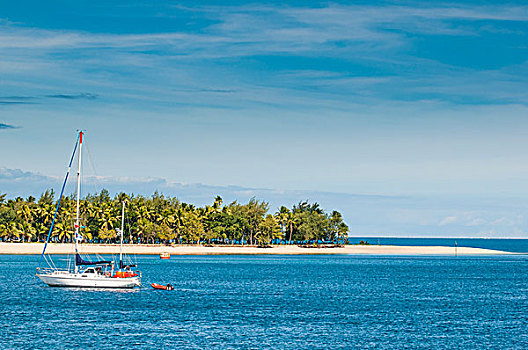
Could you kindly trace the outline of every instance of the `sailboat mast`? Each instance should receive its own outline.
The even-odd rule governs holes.
[[[120,268],[122,268],[123,267],[122,258],[123,243],[124,225],[124,219],[125,205],[125,201],[123,201],[122,206],[122,213],[121,228],[121,232],[120,230],[121,235],[120,254]]]
[[[76,210],[75,233],[75,270],[76,273],[78,269],[76,259],[77,261],[78,247],[78,243],[80,224],[80,220],[79,216],[80,212],[80,183],[81,165],[82,145],[83,133],[84,132],[80,131],[79,136],[79,148],[78,161],[77,182],[76,205]]]

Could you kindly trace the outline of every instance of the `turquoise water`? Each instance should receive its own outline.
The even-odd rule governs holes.
[[[372,244],[409,246],[447,246],[454,247],[455,243],[460,247],[472,247],[498,250],[510,252],[524,253],[528,253],[528,239],[493,239],[471,238],[402,238],[380,237],[350,237],[350,243],[358,243],[362,240]]]
[[[33,279],[38,256],[0,256],[0,327],[2,331],[0,348],[44,349],[48,348],[117,349],[125,348],[230,349],[270,348],[291,349],[365,348],[376,349],[428,348],[443,349],[511,349],[528,348],[528,258],[522,255],[487,257],[392,257],[340,256],[203,256],[173,257],[170,261],[153,257],[137,257],[146,287],[152,282],[173,283],[175,291],[157,291],[147,287],[133,291],[108,291],[50,288]]]

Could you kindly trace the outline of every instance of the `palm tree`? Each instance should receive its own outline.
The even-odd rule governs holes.
[[[273,215],[269,214],[260,222],[259,226],[259,230],[256,237],[260,245],[264,243],[269,244],[271,240],[281,237],[281,234],[278,222]]]
[[[8,227],[9,224],[5,223],[0,223],[0,237],[2,240],[3,241],[8,239],[10,233]]]
[[[341,241],[345,238],[349,231],[348,227],[343,221],[342,216],[340,212],[334,210],[331,214],[329,218],[329,230],[331,237],[334,242],[337,240]]]
[[[294,213],[284,206],[281,206],[281,207],[277,213],[276,212],[276,217],[282,228],[283,227],[285,231],[287,229],[289,232],[288,240],[288,244],[291,244],[294,226],[296,217],[295,217]],[[283,238],[286,239],[286,237]]]
[[[22,219],[23,233],[23,237],[27,238],[28,242],[31,242],[31,239],[35,237],[36,233],[36,230],[33,224],[34,216],[34,212],[32,202],[32,197],[28,197],[28,201],[24,201],[20,202],[17,208],[16,212],[18,217]]]
[[[223,201],[221,196],[217,196],[216,195],[215,200],[212,207],[215,209],[221,209]]]
[[[38,240],[41,240],[41,234],[43,241],[45,239],[51,224],[53,218],[54,212],[53,204],[43,201],[39,201],[35,210],[35,221],[34,221],[37,231],[38,236]]]
[[[181,233],[184,239],[188,242],[194,243],[195,242],[199,243],[201,237],[205,235],[205,232],[200,215],[197,211],[194,210],[194,205],[188,210],[184,211],[182,217],[182,222]]]
[[[293,240],[333,239],[343,240],[349,230],[340,213],[335,210],[330,216],[322,210],[317,203],[300,202],[290,210],[282,205],[274,217],[267,214],[269,204],[252,198],[247,204],[232,203],[224,206],[222,197],[216,196],[212,204],[201,207],[179,202],[176,198],[167,197],[156,192],[152,197],[130,196],[122,192],[111,198],[108,191],[104,190],[97,194],[89,194],[80,201],[82,234],[88,241],[97,240],[111,242],[117,238],[116,228],[121,220],[121,204],[124,199],[129,201],[125,223],[128,228],[130,242],[147,243],[158,241],[163,242],[170,242],[176,239],[181,243],[199,243],[205,240],[210,243],[214,240],[219,243],[238,242],[252,244],[256,241],[262,244],[276,238],[281,238],[291,244]],[[0,193],[0,239],[29,241],[45,239],[49,231],[54,215],[57,201],[52,190],[46,190],[36,202],[34,197],[6,199],[6,194]],[[56,218],[53,241],[72,241],[74,232],[75,200],[74,196],[64,196]]]
[[[253,242],[254,236],[258,230],[260,222],[264,219],[264,216],[268,210],[269,204],[264,201],[260,202],[253,197],[245,207],[246,207],[245,213],[247,217],[249,225],[250,231],[250,243],[252,246]]]

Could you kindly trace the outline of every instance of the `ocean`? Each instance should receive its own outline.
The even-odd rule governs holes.
[[[164,261],[154,256],[137,256],[137,262],[142,271],[144,287],[133,291],[89,290],[47,287],[34,277],[38,256],[0,255],[0,349],[80,348],[85,349],[253,349],[268,348],[291,349],[401,349],[405,348],[464,349],[513,349],[528,348],[528,262],[527,255],[467,257],[439,256],[401,257],[361,256],[179,256]],[[149,287],[152,282],[175,285],[174,291],[158,291]],[[65,257],[57,256],[53,259],[60,264]]]
[[[470,247],[490,249],[519,253],[528,253],[528,239],[501,239],[465,238],[403,238],[381,237],[350,237],[349,239],[350,243],[355,244],[359,243],[362,240],[371,244],[410,246],[447,246],[454,247],[455,243],[460,247]]]

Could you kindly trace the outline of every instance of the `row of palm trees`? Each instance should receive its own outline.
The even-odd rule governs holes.
[[[252,198],[246,205],[236,202],[224,204],[221,197],[217,196],[212,204],[201,207],[179,201],[174,197],[167,197],[156,192],[151,197],[137,196],[120,193],[112,198],[107,190],[102,190],[99,194],[88,195],[80,201],[81,232],[84,242],[105,243],[116,243],[119,239],[117,230],[121,223],[121,205],[125,200],[127,208],[125,215],[125,239],[126,243],[233,244],[265,245],[272,243],[294,244],[312,242],[345,242],[349,230],[338,211],[327,213],[316,203],[301,202],[290,209],[282,205],[276,213],[268,213],[269,204]],[[5,194],[0,194],[0,241],[19,241],[24,242],[45,241],[51,225],[57,203],[53,190],[47,190],[38,200],[31,196],[26,199],[19,197],[7,200]],[[75,196],[63,196],[50,239],[53,242],[71,242],[73,236],[76,205]]]

